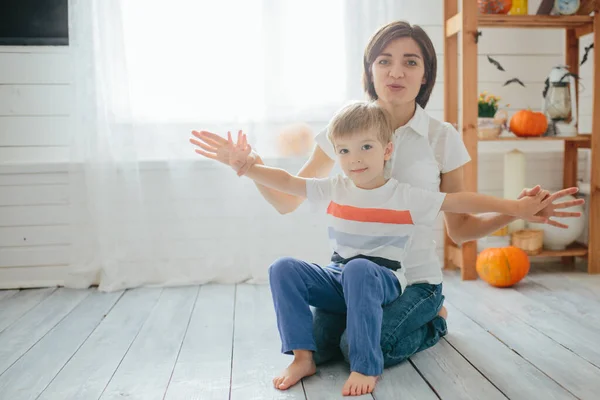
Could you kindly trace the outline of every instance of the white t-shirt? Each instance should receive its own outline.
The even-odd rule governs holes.
[[[449,172],[467,163],[470,159],[460,135],[450,123],[444,123],[432,118],[418,105],[412,119],[405,125],[396,130],[393,138],[394,148],[394,153],[386,166],[386,174],[399,182],[438,193],[442,173]],[[410,249],[403,262],[403,267],[408,284],[424,282],[438,284],[442,282],[442,274],[440,262],[436,252],[436,244],[434,240],[434,231],[431,226],[417,224]],[[336,156],[333,146],[327,137],[326,131],[321,131],[315,139],[320,148],[331,158],[335,160]]]
[[[434,223],[445,197],[444,193],[430,191],[403,184],[392,178],[379,188],[369,190],[359,188],[347,177],[339,175],[333,178],[311,179],[307,181],[307,199],[312,203],[326,210],[328,218],[328,231],[331,246],[335,252],[345,259],[361,255],[403,262],[414,235],[416,226],[423,225],[431,227]],[[402,268],[394,272],[400,282],[403,291],[408,283]]]

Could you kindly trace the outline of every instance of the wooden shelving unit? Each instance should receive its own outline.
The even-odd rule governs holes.
[[[562,257],[563,263],[573,263],[576,257],[587,257],[588,272],[594,274],[600,273],[600,88],[600,1],[596,0],[596,11],[593,16],[556,16],[534,15],[519,16],[505,15],[479,15],[476,0],[444,0],[444,63],[445,67],[444,120],[458,126],[472,161],[465,166],[465,190],[477,192],[478,151],[477,121],[478,115],[477,31],[480,27],[509,28],[551,28],[564,30],[566,39],[565,62],[573,73],[579,73],[579,38],[592,33],[595,46],[592,57],[594,75],[592,131],[590,135],[580,135],[571,138],[549,137],[532,138],[500,137],[494,141],[553,140],[560,140],[564,142],[564,164],[563,187],[577,186],[577,151],[581,148],[592,149],[591,176],[591,187],[588,199],[589,205],[589,233],[587,246],[577,243],[562,251],[544,251],[537,256],[546,257]],[[468,242],[459,247],[445,234],[444,251],[444,268],[460,268],[463,281],[477,278],[475,267],[477,252],[476,241]],[[461,92],[462,90],[461,123],[459,127],[459,77],[462,77]],[[458,56],[460,47],[462,60],[462,70],[459,70]],[[461,1],[460,13],[458,6]]]
[[[581,147],[589,148],[591,141],[591,135],[580,135],[572,137],[558,137],[554,136],[550,137],[538,137],[524,138],[513,136],[502,136],[497,138],[491,139],[478,139],[478,141],[524,141],[522,140],[531,141],[556,141],[575,142],[579,143]]]

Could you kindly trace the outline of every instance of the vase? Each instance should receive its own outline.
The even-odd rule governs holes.
[[[559,228],[548,224],[532,223],[528,223],[528,226],[534,229],[543,231],[543,242],[544,248],[551,250],[564,250],[569,245],[579,238],[582,234],[588,221],[584,212],[584,207],[579,205],[559,210],[561,211],[572,212],[581,212],[582,216],[578,218],[552,218],[558,222],[568,225],[568,228]],[[559,200],[562,201],[576,200],[574,196],[565,196]]]
[[[503,129],[505,126],[508,119],[508,113],[504,110],[498,110],[494,116],[495,117],[478,117],[478,135],[479,139],[488,140],[497,138],[501,134]]]
[[[495,139],[501,134],[502,130],[502,124],[499,124],[495,118],[491,117],[478,117],[478,135],[479,139]]]

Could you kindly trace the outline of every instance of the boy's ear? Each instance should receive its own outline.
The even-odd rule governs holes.
[[[390,159],[393,153],[394,147],[393,143],[391,141],[386,145],[384,153],[384,160],[386,161]]]

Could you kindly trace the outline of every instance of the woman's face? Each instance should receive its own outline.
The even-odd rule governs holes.
[[[425,83],[425,73],[423,56],[419,46],[411,37],[403,37],[395,40],[389,43],[375,60],[371,68],[373,82],[379,101],[393,105],[398,105],[414,102],[421,88],[421,85]]]

